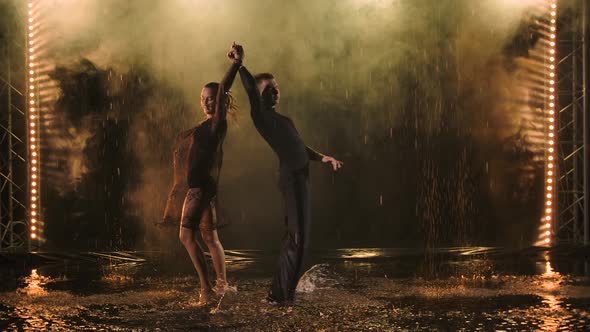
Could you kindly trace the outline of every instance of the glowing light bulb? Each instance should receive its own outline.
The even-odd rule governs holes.
[[[547,178],[547,183],[552,183],[553,181],[550,177],[548,180]]]
[[[550,239],[548,238],[546,238],[545,241],[546,243],[550,243]]]
[[[34,231],[36,230],[36,226],[31,226],[31,230]]]
[[[551,226],[551,224],[549,223],[547,223],[545,224],[546,228],[550,228]],[[550,220],[550,216],[547,216],[547,220]]]
[[[552,209],[551,208],[547,208],[546,210],[546,214],[547,212],[548,214],[552,212]]]
[[[552,171],[548,171],[547,173],[550,177],[551,175],[552,177],[553,173]]]
[[[31,233],[31,238],[34,239],[36,238],[36,234],[35,233]]]
[[[554,152],[554,148],[550,147],[548,150],[550,151],[548,152],[552,152],[550,153]]]
[[[550,193],[546,195],[548,199],[549,198],[552,198],[552,193],[551,195]]]

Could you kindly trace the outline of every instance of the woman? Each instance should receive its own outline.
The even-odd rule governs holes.
[[[234,108],[232,97],[228,92],[240,67],[243,56],[242,46],[234,44],[228,53],[228,57],[232,64],[220,84],[214,82],[206,84],[201,93],[201,106],[207,118],[194,128],[179,135],[178,148],[175,152],[175,173],[184,158],[184,151],[186,151],[186,183],[188,187],[182,210],[179,238],[189,255],[199,277],[200,285],[199,306],[210,302],[214,291],[220,295],[224,294],[228,291],[236,291],[235,287],[229,286],[226,277],[225,259],[224,250],[218,238],[215,202],[223,154],[222,146],[227,130],[227,124],[226,117],[229,110]],[[175,197],[183,185],[176,173],[175,184],[170,192],[163,222],[161,224],[170,224],[173,217]],[[209,281],[205,257],[197,239],[200,235],[208,247],[217,277],[216,286],[212,287]],[[182,142],[188,140],[188,146]]]

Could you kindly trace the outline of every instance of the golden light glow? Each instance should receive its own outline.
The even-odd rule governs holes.
[[[546,210],[546,214],[547,212],[548,214],[552,212],[552,209],[551,208],[547,208]]]
[[[32,239],[35,239],[36,238],[36,234],[35,233],[31,233],[31,235],[30,235]]]
[[[547,190],[550,191],[552,190],[552,186],[547,186]]]
[[[545,241],[547,244],[550,243],[550,239],[548,238],[546,238]]]
[[[36,230],[36,226],[31,226],[31,230],[34,231]]]

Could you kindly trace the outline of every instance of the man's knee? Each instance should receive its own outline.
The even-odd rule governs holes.
[[[303,237],[303,232],[299,231],[295,231],[293,232],[289,231],[288,236],[289,240],[292,244],[294,247],[304,249],[308,247],[308,239],[306,239],[304,235]]]

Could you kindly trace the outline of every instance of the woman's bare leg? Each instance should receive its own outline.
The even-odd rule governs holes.
[[[208,276],[207,266],[204,254],[197,241],[195,235],[196,232],[192,229],[180,226],[179,239],[187,251],[196,270],[199,278],[201,291],[200,290],[199,303],[204,304],[210,301],[212,296],[212,291]]]
[[[201,225],[200,229],[202,238],[209,250],[212,260],[218,282],[220,281],[227,282],[226,277],[226,270],[224,249],[218,237],[217,230],[212,225],[212,213],[211,208],[207,207],[205,210],[202,217],[200,225]]]

